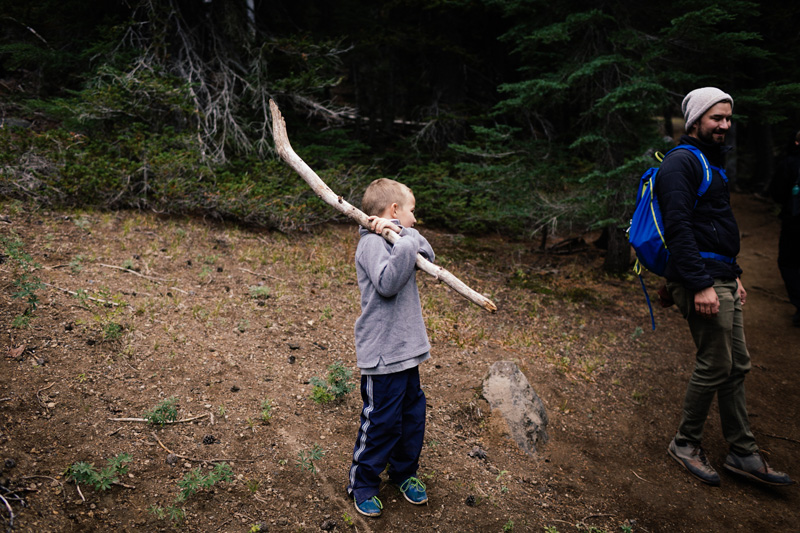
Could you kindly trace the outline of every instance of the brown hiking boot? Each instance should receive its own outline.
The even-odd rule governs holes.
[[[785,486],[795,484],[789,475],[772,469],[758,451],[743,457],[731,451],[727,457],[723,466],[730,471],[761,483],[776,486]]]
[[[680,444],[673,438],[668,447],[668,453],[691,474],[707,484],[714,486],[720,485],[720,477],[708,461],[702,448],[698,445],[687,442]]]

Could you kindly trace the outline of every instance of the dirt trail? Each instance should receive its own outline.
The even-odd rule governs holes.
[[[790,473],[795,480],[800,480],[800,420],[798,409],[800,402],[800,328],[791,327],[792,307],[788,301],[777,266],[777,251],[779,224],[771,202],[761,200],[754,196],[738,194],[733,197],[733,205],[743,238],[739,260],[744,272],[743,281],[749,297],[744,308],[745,328],[753,368],[746,382],[751,425],[760,446],[774,468]],[[661,489],[647,494],[653,509],[665,513],[663,530],[698,531],[796,531],[800,497],[799,486],[784,488],[764,488],[722,472],[722,486],[718,488],[704,486],[689,478],[665,454],[668,434],[659,437],[655,449],[661,448],[665,471]],[[720,468],[727,452],[715,409],[709,419],[704,445],[713,464]],[[692,367],[688,351],[679,379],[684,384]],[[671,420],[677,416],[680,398],[676,396],[667,417]],[[691,350],[685,325],[679,334]],[[672,383],[672,395],[681,390]]]

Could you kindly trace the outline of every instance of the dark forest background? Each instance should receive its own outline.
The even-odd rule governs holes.
[[[627,269],[630,250],[624,237],[639,174],[653,163],[652,152],[668,148],[682,131],[680,101],[693,88],[714,84],[735,98],[735,156],[728,162],[734,188],[761,193],[769,182],[775,162],[800,124],[800,16],[792,3],[733,1],[647,3],[629,1],[423,0],[244,0],[0,1],[0,195],[38,206],[75,206],[108,209],[138,208],[177,214],[204,214],[287,231],[325,223],[335,217],[275,155],[270,132],[269,99],[275,99],[284,114],[294,149],[337,192],[358,205],[363,187],[378,176],[392,177],[412,186],[423,223],[464,233],[498,232],[513,238],[577,235],[589,229],[607,229],[607,269]]]

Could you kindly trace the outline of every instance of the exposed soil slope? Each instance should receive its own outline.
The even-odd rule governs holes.
[[[638,280],[609,278],[600,272],[601,253],[592,247],[567,255],[544,254],[498,238],[474,239],[421,229],[446,267],[499,304],[492,316],[420,273],[418,279],[434,355],[420,370],[430,406],[420,476],[429,488],[430,504],[419,508],[407,504],[390,485],[383,488],[384,516],[368,520],[356,514],[343,489],[361,401],[355,391],[339,403],[319,405],[312,401],[310,380],[338,360],[355,371],[352,329],[360,308],[352,259],[358,236],[351,225],[312,234],[284,236],[199,220],[162,218],[138,213],[32,212],[17,204],[0,204],[0,236],[21,238],[47,288],[38,291],[39,304],[27,327],[13,327],[27,305],[15,295],[21,272],[10,259],[0,266],[0,460],[0,482],[14,514],[14,531],[250,531],[259,523],[264,531],[543,531],[621,531],[796,531],[800,488],[765,489],[726,474],[719,489],[696,483],[667,456],[666,447],[678,422],[681,399],[693,362],[693,348],[685,324],[675,309],[657,310],[657,330],[652,333]],[[800,329],[790,327],[790,310],[776,266],[778,225],[769,203],[737,194],[734,205],[744,236],[741,260],[750,297],[744,313],[754,367],[747,381],[753,429],[773,465],[800,478],[800,392]],[[510,359],[519,365],[548,408],[550,440],[534,458],[520,452],[480,394],[481,381],[491,362]],[[120,453],[130,454],[129,472],[104,492],[65,480],[63,473],[72,464],[85,460],[100,468]],[[181,480],[198,467],[205,476],[222,460],[231,466],[234,476],[175,504]],[[178,399],[178,418],[202,418],[162,427],[117,419],[138,418],[171,396]],[[715,414],[708,423],[706,449],[719,467],[727,452]],[[157,514],[173,504],[186,513],[180,524]],[[325,455],[304,465],[316,445]],[[270,420],[263,421],[264,400],[271,401]],[[7,525],[11,514],[0,504],[0,515]]]

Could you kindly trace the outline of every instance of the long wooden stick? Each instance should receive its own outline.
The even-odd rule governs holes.
[[[305,162],[295,153],[290,144],[284,119],[274,101],[270,99],[270,107],[273,125],[273,135],[277,151],[281,158],[303,178],[320,198],[336,209],[354,220],[363,227],[369,229],[368,216],[363,212],[333,192]],[[417,267],[437,279],[443,282],[472,302],[491,312],[495,312],[498,308],[491,300],[472,289],[447,270],[426,260],[421,254],[417,254],[416,263]],[[387,228],[381,235],[392,244],[402,237]]]

